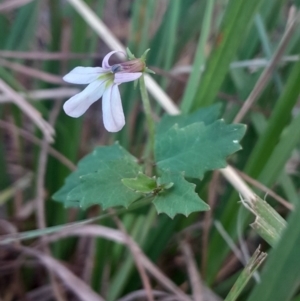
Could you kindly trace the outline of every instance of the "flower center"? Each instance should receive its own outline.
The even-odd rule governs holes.
[[[112,83],[113,85],[114,79],[114,73],[111,72],[107,72],[102,74],[98,77],[98,81],[99,80],[104,83],[106,88],[110,86]]]
[[[101,74],[98,78],[98,80],[108,82],[110,83],[114,81],[114,73],[108,72]]]
[[[101,74],[98,78],[98,80],[104,81],[108,80],[112,80],[113,82],[114,78],[114,74],[110,72],[108,72]]]
[[[122,67],[121,64],[116,64],[111,66],[111,71],[114,73],[121,71],[122,71]]]

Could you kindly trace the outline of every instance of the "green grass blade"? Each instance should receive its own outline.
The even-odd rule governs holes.
[[[0,15],[0,29],[1,27],[0,36],[0,49],[4,49],[6,41],[10,38],[9,37],[7,34],[7,31],[8,33],[10,27],[9,26],[9,22],[8,18],[4,15]]]
[[[119,297],[127,283],[130,282],[131,275],[135,266],[135,262],[133,258],[134,254],[127,255],[125,260],[118,269],[118,273],[116,273],[111,282],[111,285],[108,294],[108,300],[115,300]],[[153,206],[146,216],[141,215],[135,217],[135,224],[133,230],[129,234],[139,245],[143,246],[149,232],[156,217],[156,211]],[[126,253],[131,251],[129,249]]]
[[[279,179],[279,182],[285,194],[287,199],[293,204],[296,205],[300,202],[298,193],[294,183],[293,182],[291,177],[284,172],[283,171]]]
[[[270,253],[268,260],[261,276],[261,283],[253,289],[254,290],[248,299],[248,301],[255,301],[259,300],[264,301],[289,301],[295,292],[300,283],[300,262],[299,258],[300,250],[300,229],[299,225],[300,213],[300,205],[291,215],[288,221],[288,228],[285,230],[281,239],[278,243],[276,248]]]
[[[5,45],[5,49],[15,50],[23,50],[27,48],[31,41],[34,37],[34,31],[36,27],[37,18],[40,5],[39,1],[34,1],[20,8],[14,21],[9,35],[7,35],[7,39]]]
[[[293,150],[298,144],[300,139],[300,113],[285,130],[283,133],[280,141],[273,151],[262,172],[259,177],[259,179],[263,184],[269,185],[277,180],[285,166],[286,163],[290,157]]]
[[[260,177],[261,180],[265,183],[272,183],[276,178],[281,186],[285,194],[288,201],[295,205],[299,203],[299,198],[294,184],[290,176],[283,171],[278,173],[273,174],[274,170],[279,170],[284,167],[285,164],[289,158],[289,147],[292,152],[293,147],[295,147],[298,141],[296,138],[294,141],[294,137],[298,137],[297,130],[297,123],[298,115],[292,122],[282,136],[280,141],[270,158]],[[251,113],[251,119],[253,124],[257,132],[261,135],[267,127],[267,120],[262,114],[258,113]],[[284,163],[280,155],[282,151],[285,159]],[[266,169],[267,169],[271,172],[265,174]],[[297,135],[291,135],[291,132]],[[293,144],[291,147],[291,142],[295,142]],[[273,154],[277,152],[276,156]],[[269,170],[270,167],[273,171]]]
[[[277,102],[268,121],[267,127],[258,139],[254,149],[251,153],[245,169],[246,173],[257,179],[268,161],[278,142],[283,130],[289,122],[291,118],[291,111],[297,101],[300,90],[299,80],[300,74],[300,62],[298,62],[293,66],[291,67],[288,79],[285,85],[284,89]],[[233,194],[227,202],[222,211],[221,221],[226,230],[231,233],[232,237],[236,237],[236,231],[235,220],[231,217],[236,215],[238,205],[237,207],[238,198],[236,194]],[[209,260],[211,267],[209,278],[212,280],[226,255],[225,247],[223,252],[219,252],[217,246],[223,243],[217,233],[212,233],[209,256]],[[244,222],[246,226],[248,223]],[[216,254],[218,254],[216,259]]]
[[[221,25],[219,34],[216,40],[215,47],[209,59],[201,82],[198,88],[192,108],[194,110],[202,106],[206,106],[213,103],[228,71],[229,65],[234,58],[241,42],[241,37],[245,37],[249,27],[262,0],[247,1],[231,0],[228,5],[223,21]]]
[[[249,261],[236,281],[226,298],[225,301],[236,301],[242,291],[249,281],[254,273],[262,263],[265,259],[267,256],[267,254],[262,252],[258,248],[250,259]]]
[[[176,58],[180,57],[181,53],[190,41],[198,40],[199,36],[199,29],[203,21],[205,9],[206,1],[195,1],[189,4],[188,1],[182,1],[181,12],[180,18],[185,21],[180,23],[180,32],[183,32],[177,38],[177,42],[175,51],[176,53]]]
[[[201,67],[205,65],[205,49],[211,26],[211,21],[213,10],[214,4],[214,0],[208,0],[206,4],[205,13],[202,26],[201,35],[198,44],[191,74],[190,74],[188,82],[185,89],[184,94],[181,105],[182,112],[185,113],[189,112],[194,98],[197,90],[197,87],[200,81],[201,75]]]
[[[143,24],[140,35],[140,41],[137,42],[138,49],[136,53],[136,57],[139,57],[145,52],[149,45],[149,32],[152,18],[153,18],[154,11],[156,3],[156,0],[148,0],[144,6],[140,15],[140,19],[143,15]],[[138,25],[138,29],[140,26],[140,21]]]
[[[134,267],[134,259],[128,248],[122,249],[118,248],[118,250],[124,254],[117,254],[120,252],[115,252],[116,262],[118,272],[114,274],[114,275],[111,279],[109,287],[107,294],[107,300],[110,301],[116,300],[120,296],[126,285],[130,280]],[[133,225],[129,235],[136,241],[139,235],[139,231],[142,226],[143,222],[143,216],[131,216],[130,220]],[[120,262],[117,257],[121,257],[120,256],[124,257],[124,261]]]
[[[300,90],[299,80],[300,76],[300,62],[298,62],[293,68],[290,74],[287,82],[283,92],[278,100],[270,118],[268,123],[268,127],[260,137],[247,163],[246,170],[247,173],[256,178],[263,169],[274,149],[277,143],[284,128],[288,123],[290,121],[292,108],[293,108],[297,101]]]
[[[269,32],[277,26],[278,21],[283,5],[286,0],[264,0],[260,8],[259,13],[261,15],[263,22],[266,26],[267,31]],[[260,45],[260,39],[257,33],[257,27],[253,24],[252,28],[250,29],[248,37],[244,44],[240,53],[243,59],[249,59],[253,57],[258,49]]]
[[[170,2],[170,8],[167,27],[166,28],[164,40],[164,47],[165,51],[164,58],[163,62],[164,62],[163,66],[165,70],[169,70],[173,64],[175,51],[175,46],[177,34],[178,25],[179,21],[181,0],[174,0]]]
[[[259,235],[273,247],[277,244],[280,238],[282,233],[286,227],[286,222],[269,204],[258,197],[254,199],[242,199],[242,202],[245,207],[256,216],[255,222],[250,225]]]

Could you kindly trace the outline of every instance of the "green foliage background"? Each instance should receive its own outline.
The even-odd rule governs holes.
[[[180,215],[172,219],[163,214],[157,216],[154,209],[148,205],[121,211],[119,216],[129,235],[142,249],[145,254],[163,270],[167,277],[188,294],[195,292],[185,263],[180,265],[182,257],[179,241],[187,241],[191,247],[202,285],[210,288],[214,295],[225,298],[242,270],[242,264],[235,256],[237,250],[247,250],[251,255],[259,244],[270,255],[261,269],[260,283],[252,279],[238,300],[300,300],[299,287],[300,279],[299,208],[299,148],[300,134],[298,102],[300,89],[300,28],[297,22],[284,52],[270,79],[242,121],[248,127],[241,144],[243,149],[229,159],[229,163],[274,191],[294,207],[293,213],[269,196],[265,199],[287,220],[288,225],[277,245],[273,249],[248,226],[253,220],[239,202],[238,192],[223,178],[215,173],[205,173],[201,183],[194,179],[187,190],[195,187],[198,197],[208,202],[212,210],[205,213],[192,213],[187,217]],[[40,177],[45,177],[42,196],[45,200],[45,227],[50,227],[85,220],[103,213],[99,207],[92,207],[88,211],[67,209],[60,203],[52,200],[51,196],[61,188],[73,165],[90,152],[97,155],[97,146],[112,145],[115,140],[137,158],[142,158],[147,131],[138,91],[131,83],[121,88],[127,126],[117,135],[107,134],[102,125],[99,101],[83,118],[73,119],[65,115],[60,106],[68,97],[49,97],[44,100],[33,100],[26,92],[46,89],[67,88],[66,84],[57,82],[45,75],[55,75],[57,80],[75,66],[97,66],[110,49],[74,8],[71,1],[50,0],[33,0],[15,7],[1,6],[11,1],[5,0],[0,5],[0,78],[15,91],[25,93],[25,97],[48,121],[57,110],[55,143],[50,146],[68,159],[67,163],[48,151],[45,176],[41,170],[43,150],[41,133],[12,101],[0,103],[0,214],[3,224],[0,234],[10,234],[7,222],[17,232],[24,232],[24,238],[38,236],[35,240],[26,241],[22,244],[36,249],[35,243],[48,232],[39,228],[38,209],[35,204]],[[255,86],[267,64],[259,65],[258,59],[270,60],[278,47],[292,18],[297,15],[299,3],[280,0],[205,0],[145,0],[123,1],[86,0],[85,2],[122,42],[138,57],[149,47],[148,66],[156,71],[154,78],[184,113],[193,113],[200,108],[207,110],[207,115],[220,113],[226,123],[231,123]],[[63,262],[92,289],[106,300],[115,300],[144,287],[130,251],[126,247],[101,238],[68,237],[50,244],[50,255]],[[17,300],[50,283],[41,266],[19,265],[9,272],[1,266],[18,260],[18,256],[7,252],[7,244],[0,244],[0,251],[0,281],[0,299],[8,295]],[[161,132],[181,131],[172,127],[178,117],[163,117]],[[107,217],[93,223],[113,228],[117,228],[112,219]],[[44,72],[38,75],[14,67],[6,61]],[[183,177],[164,174],[165,179],[185,185]],[[152,108],[159,119],[163,113],[159,104],[152,98]],[[41,53],[65,53],[54,59],[42,59]],[[181,65],[190,65],[190,75],[178,72]],[[164,290],[158,280],[152,282],[153,289]],[[157,157],[160,167],[164,165],[164,151]],[[124,166],[124,178],[136,177]],[[253,189],[262,199],[266,194],[254,185]],[[77,181],[69,177],[68,183],[76,189]],[[37,229],[31,236],[25,231]],[[182,118],[179,128],[187,125]],[[83,271],[87,271],[89,277],[83,278]],[[131,157],[126,164],[135,164]],[[204,121],[207,126],[212,122],[208,119]],[[85,54],[74,59],[74,54]],[[248,257],[242,252],[243,260]],[[18,184],[21,178],[25,184]],[[22,289],[14,290],[14,285]]]

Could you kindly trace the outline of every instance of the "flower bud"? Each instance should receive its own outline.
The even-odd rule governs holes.
[[[129,73],[144,72],[145,68],[145,63],[143,60],[139,59],[134,59],[132,60],[131,60],[111,66],[111,71],[114,73]]]

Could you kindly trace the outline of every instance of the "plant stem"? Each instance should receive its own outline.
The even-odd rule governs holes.
[[[152,163],[151,162],[151,160],[153,156],[154,150],[154,141],[155,129],[155,125],[152,116],[150,103],[148,93],[146,89],[144,74],[140,77],[139,83],[140,81],[140,87],[141,95],[147,122],[149,135],[149,150],[150,154],[148,154],[148,162]]]

